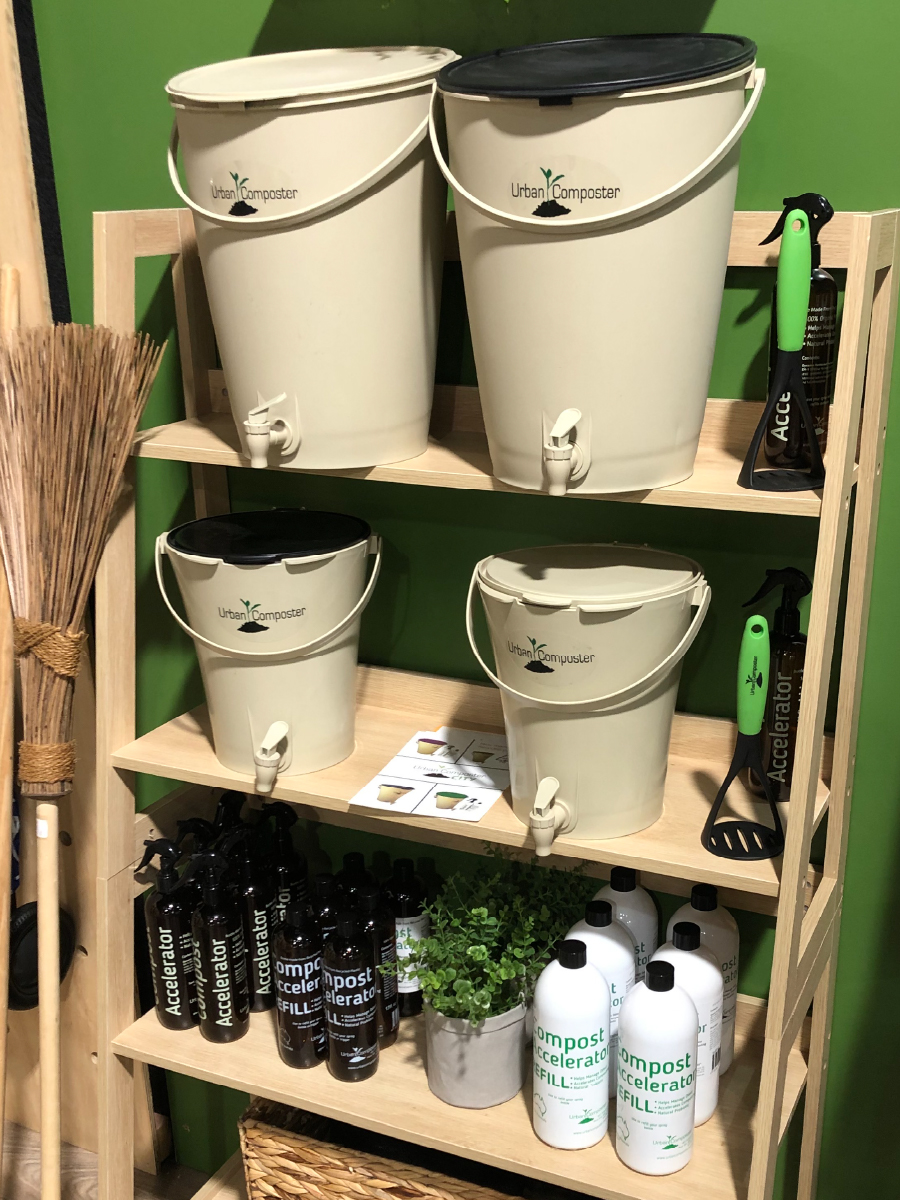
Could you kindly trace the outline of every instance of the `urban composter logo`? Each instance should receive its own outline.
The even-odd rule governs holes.
[[[282,187],[274,188],[257,188],[249,187],[249,177],[241,177],[239,172],[228,172],[234,183],[234,187],[224,187],[211,183],[211,192],[213,199],[234,200],[227,215],[238,216],[249,216],[260,211],[250,203],[250,200],[265,204],[270,200],[296,199],[299,189]]]
[[[514,198],[536,199],[541,201],[531,215],[543,218],[553,218],[569,214],[572,210],[560,202],[563,200],[579,203],[589,200],[614,199],[619,195],[621,188],[604,185],[585,187],[561,183],[567,176],[563,173],[555,173],[551,168],[539,168],[545,182],[543,186],[517,182],[511,183],[511,193]]]
[[[266,631],[269,627],[262,624],[255,619],[260,613],[261,606],[257,603],[252,604],[248,601],[242,599],[241,603],[245,606],[247,619],[238,627],[238,632],[253,633]]]
[[[559,666],[590,664],[594,659],[594,654],[561,654],[548,651],[546,643],[538,643],[535,638],[527,637],[530,648],[523,647],[512,639],[507,639],[507,650],[516,657],[528,659],[523,668],[531,673],[542,674],[554,673]]]
[[[243,610],[234,610],[229,607],[219,606],[218,611],[219,618],[241,622],[237,628],[237,632],[252,634],[267,631],[270,627],[269,623],[303,617],[306,611],[305,607],[279,610],[263,611],[262,604],[241,599],[239,603],[243,606]]]

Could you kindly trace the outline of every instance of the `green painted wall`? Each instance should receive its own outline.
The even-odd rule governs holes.
[[[602,33],[702,29],[753,36],[770,77],[762,105],[745,138],[738,206],[776,208],[783,194],[822,189],[839,209],[870,209],[900,203],[900,160],[890,138],[900,119],[894,48],[900,35],[900,9],[889,0],[853,5],[836,0],[644,0],[326,0],[160,0],[146,7],[111,0],[34,0],[75,319],[91,319],[91,211],[174,204],[162,161],[170,118],[162,87],[169,76],[192,65],[247,53],[343,44],[439,43],[466,52],[498,45]],[[387,537],[386,573],[364,626],[362,653],[366,661],[476,677],[459,622],[466,575],[477,556],[503,547],[577,538],[635,540],[686,552],[702,561],[715,591],[714,607],[685,675],[679,704],[690,711],[726,715],[732,708],[731,674],[742,600],[753,592],[766,565],[811,564],[817,530],[810,522],[604,504],[562,505],[540,498],[419,490],[414,494],[388,485],[234,472],[231,482],[234,505],[326,504],[365,516]],[[889,1082],[900,1065],[893,1004],[883,1001],[900,979],[894,912],[900,886],[900,742],[893,727],[894,619],[900,576],[900,436],[889,434],[862,713],[820,1189],[820,1200],[877,1192],[900,1170],[900,1146],[893,1132],[899,1104]],[[139,724],[142,731],[195,703],[200,693],[192,652],[162,613],[148,569],[154,534],[191,515],[185,467],[145,462],[139,470],[140,616]],[[728,282],[711,394],[760,398],[769,280],[751,272],[734,272]],[[182,1159],[210,1170],[234,1147],[234,1120],[243,1098],[177,1079],[171,1088],[176,1139]],[[446,383],[474,381],[458,272],[447,269],[439,374]],[[139,267],[139,309],[145,329],[169,337],[174,317],[164,263],[153,261]],[[764,995],[773,936],[768,921],[743,920],[743,989]],[[146,417],[150,425],[179,415],[181,404],[175,356],[171,352]],[[325,828],[309,832],[314,856],[340,854],[350,835]],[[792,1196],[797,1140],[792,1134],[780,1165],[779,1196]],[[423,868],[446,872],[460,857],[424,851]],[[160,781],[142,780],[141,804],[165,790]],[[381,856],[400,847],[372,837],[365,848]]]

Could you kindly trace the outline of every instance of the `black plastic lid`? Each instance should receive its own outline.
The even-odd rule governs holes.
[[[585,920],[588,925],[601,928],[609,926],[612,922],[612,905],[606,900],[593,900],[586,903],[585,914]]]
[[[402,858],[394,860],[393,867],[393,874],[399,880],[404,881],[408,881],[414,878],[415,865],[413,859]]]
[[[575,939],[566,939],[559,943],[557,948],[558,960],[561,966],[568,969],[579,969],[585,967],[587,960],[587,952],[585,943]]]
[[[284,921],[287,926],[302,929],[312,927],[317,924],[316,914],[309,904],[295,901],[289,904],[285,910]]]
[[[258,565],[338,551],[367,539],[371,532],[370,526],[359,518],[343,514],[295,509],[276,509],[220,515],[186,523],[168,533],[167,544],[175,550],[238,565]]]
[[[691,907],[698,911],[714,911],[718,906],[718,892],[716,886],[709,884],[698,884],[693,886],[691,894]]]
[[[610,879],[610,886],[614,891],[623,892],[629,892],[635,890],[637,885],[637,878],[635,869],[618,866],[612,868]]]
[[[682,921],[675,924],[673,931],[673,944],[676,949],[686,951],[696,951],[701,945],[701,932],[699,926],[693,922]]]
[[[360,924],[359,916],[356,912],[350,911],[345,911],[338,914],[336,920],[336,928],[339,935],[345,937],[352,937],[358,933]]]
[[[505,49],[469,56],[443,67],[437,77],[439,88],[448,92],[515,98],[549,100],[632,91],[718,76],[754,62],[757,46],[748,38],[720,34],[690,33],[611,36],[554,42]]]
[[[672,964],[666,961],[659,960],[649,962],[646,967],[645,982],[648,989],[657,992],[664,992],[674,989],[674,968]]]

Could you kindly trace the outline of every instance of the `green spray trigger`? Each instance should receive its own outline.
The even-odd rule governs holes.
[[[777,273],[778,302],[777,307],[777,343],[779,350],[796,352],[802,349],[807,323],[812,265],[811,236],[808,216],[801,208],[794,208],[787,214],[781,239]]]
[[[737,722],[739,734],[755,735],[760,732],[764,720],[769,674],[770,656],[769,625],[763,616],[753,615],[746,622],[739,652],[737,684]]]

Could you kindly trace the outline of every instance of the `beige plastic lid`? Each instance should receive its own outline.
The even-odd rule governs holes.
[[[244,58],[195,68],[173,77],[165,87],[172,101],[200,103],[205,105],[274,102],[305,98],[326,97],[387,87],[431,78],[444,66],[458,58],[456,53],[445,48],[407,46],[310,50]]]
[[[644,547],[613,544],[575,544],[528,548],[490,557],[480,564],[479,575],[489,587],[518,599],[554,607],[587,604],[613,610],[681,594],[697,586],[703,577],[702,568],[695,562],[685,557]]]

